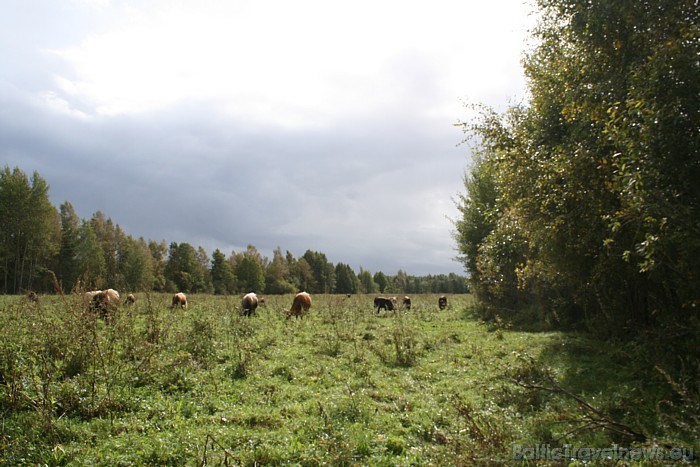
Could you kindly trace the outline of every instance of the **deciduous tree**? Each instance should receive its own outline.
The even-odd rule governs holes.
[[[344,294],[354,294],[358,292],[359,285],[359,281],[356,274],[349,265],[342,263],[338,263],[335,268],[336,288],[334,292]]]
[[[535,35],[537,45],[524,60],[530,91],[529,102],[500,114],[487,110],[467,127],[477,139],[477,159],[465,183],[467,193],[457,201],[461,216],[457,224],[456,239],[479,296],[507,313],[535,304],[556,321],[600,320],[630,326],[666,319],[683,319],[696,312],[700,297],[700,264],[696,259],[700,254],[700,184],[700,38],[697,2],[690,0],[607,1],[603,0],[539,0],[542,19]]]
[[[37,280],[37,276],[45,271],[46,267],[53,259],[60,249],[60,216],[49,200],[48,193],[49,187],[45,180],[39,176],[38,172],[34,172],[30,181],[23,171],[18,168],[12,170],[6,165],[0,172],[0,243],[0,270],[2,274],[2,288],[5,293],[18,293],[24,289],[31,289]]]
[[[213,252],[211,269],[210,273],[215,294],[230,294],[235,292],[236,280],[234,273],[231,267],[230,262],[226,259],[225,254],[218,249]]]

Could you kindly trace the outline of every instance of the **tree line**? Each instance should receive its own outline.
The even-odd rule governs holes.
[[[541,18],[523,63],[529,87],[528,100],[501,113],[477,105],[477,118],[463,124],[476,157],[465,175],[465,193],[456,201],[460,211],[455,237],[484,315],[514,318],[534,316],[556,325],[590,325],[600,332],[669,325],[672,335],[683,335],[700,319],[700,12],[696,0],[607,1],[603,0],[538,0]]]
[[[305,290],[311,293],[463,293],[468,292],[466,278],[453,273],[445,275],[412,276],[401,270],[394,275],[362,269],[357,273],[347,264],[330,262],[324,253],[308,250],[299,258],[277,246],[271,259],[262,255],[252,243],[243,251],[226,254],[218,249],[210,255],[200,246],[196,248],[188,243],[147,240],[130,236],[100,210],[89,219],[81,219],[70,202],[65,202],[56,209],[49,200],[49,184],[35,171],[30,178],[21,169],[5,166],[0,173],[0,264],[1,292],[7,294],[21,293],[27,290],[50,292],[55,290],[54,276],[61,291],[100,289],[109,287],[125,291],[140,291],[233,294],[255,291],[259,293],[282,294]]]

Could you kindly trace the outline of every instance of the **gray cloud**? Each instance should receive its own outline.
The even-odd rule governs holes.
[[[265,252],[279,246],[300,256],[307,248],[323,252],[336,261],[391,273],[400,268],[416,274],[461,271],[460,265],[452,262],[450,227],[444,216],[451,206],[446,201],[458,189],[465,158],[453,147],[461,136],[448,126],[431,139],[412,130],[424,122],[398,121],[344,122],[330,129],[297,131],[240,125],[235,122],[221,123],[223,118],[214,108],[204,105],[168,111],[169,116],[157,114],[141,119],[113,117],[94,120],[66,119],[21,102],[3,99],[3,113],[0,119],[1,154],[4,162],[27,171],[37,170],[50,183],[52,200],[56,205],[69,200],[83,218],[100,209],[133,236],[203,245],[211,254],[216,247],[228,252],[252,243]],[[442,146],[453,151],[447,156],[434,151]]]
[[[444,60],[425,50],[399,51],[376,70],[377,75],[339,76],[338,94],[345,90],[368,100],[352,102],[351,108],[311,107],[303,110],[311,119],[269,119],[240,110],[257,98],[256,108],[268,107],[284,112],[291,108],[278,106],[271,96],[186,97],[142,112],[104,114],[78,90],[77,70],[50,51],[75,45],[87,34],[109,25],[109,8],[90,13],[76,6],[55,14],[65,21],[49,21],[48,14],[39,17],[19,49],[11,47],[12,32],[19,32],[21,22],[31,22],[29,6],[19,10],[18,24],[1,18],[0,59],[12,65],[0,71],[0,162],[29,172],[36,170],[48,181],[54,205],[70,200],[81,217],[88,218],[99,209],[132,236],[202,245],[210,254],[217,248],[227,253],[253,244],[268,256],[276,246],[300,256],[307,248],[325,253],[330,261],[392,274],[400,268],[411,274],[463,273],[461,264],[456,262],[449,218],[458,215],[451,199],[462,190],[462,175],[468,161],[467,149],[457,146],[463,136],[453,125],[461,116],[445,111]],[[457,93],[450,105],[460,105]]]

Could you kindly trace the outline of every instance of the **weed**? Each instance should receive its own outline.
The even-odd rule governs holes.
[[[200,366],[207,367],[210,361],[214,356],[215,352],[214,341],[214,327],[212,322],[205,317],[197,316],[191,320],[189,332],[186,334],[185,341],[184,350],[190,353]]]
[[[569,443],[605,447],[615,442],[635,445],[639,439],[618,434],[625,426],[672,445],[696,447],[698,400],[695,375],[700,371],[687,356],[654,361],[664,346],[646,347],[638,343],[600,343],[572,333],[526,332],[495,319],[486,324],[469,315],[470,297],[452,297],[453,306],[437,314],[434,295],[414,296],[411,312],[370,313],[372,297],[314,296],[314,309],[303,320],[285,321],[279,310],[288,307],[291,297],[268,297],[268,305],[251,318],[243,319],[231,298],[200,295],[191,310],[168,310],[168,295],[148,294],[133,308],[121,308],[110,324],[83,310],[80,293],[66,296],[44,296],[38,306],[16,297],[0,296],[0,458],[7,465],[184,465],[247,465],[266,464],[322,465],[461,465],[504,463],[510,454],[509,443]],[[588,431],[575,422],[593,418],[604,421]]]
[[[402,367],[410,367],[416,363],[418,357],[417,348],[418,342],[416,329],[411,327],[402,312],[397,312],[395,316],[394,325],[392,332],[393,343],[395,354],[395,364]]]
[[[499,419],[499,417],[489,412],[482,410],[477,410],[472,403],[455,398],[454,401],[454,406],[459,416],[465,423],[465,430],[470,439],[474,441],[481,449],[490,450],[501,451],[511,437],[509,431]]]
[[[251,370],[252,359],[252,352],[244,350],[238,350],[237,357],[231,365],[228,373],[230,377],[234,380],[246,378],[250,374]]]

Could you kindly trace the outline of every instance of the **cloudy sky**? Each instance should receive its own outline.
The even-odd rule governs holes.
[[[468,117],[464,102],[483,103],[499,108],[524,99],[525,90],[520,61],[533,20],[528,0],[440,0],[432,1],[356,0],[349,2],[323,0],[0,0],[0,165],[18,166],[29,175],[35,170],[49,183],[52,203],[71,202],[82,219],[100,210],[132,236],[202,246],[211,254],[217,247],[227,254],[253,244],[267,257],[277,245],[299,257],[308,249],[325,253],[329,261],[394,275],[400,269],[415,275],[464,272],[456,257],[451,220],[458,216],[453,200],[463,189],[462,178],[471,156],[455,123]]]

